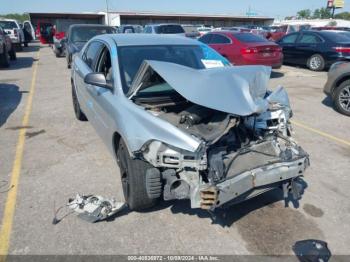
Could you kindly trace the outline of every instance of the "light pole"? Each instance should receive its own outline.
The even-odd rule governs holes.
[[[107,24],[109,27],[109,21],[110,23],[109,18],[109,11],[108,0],[105,0],[106,4],[106,8],[107,18]]]

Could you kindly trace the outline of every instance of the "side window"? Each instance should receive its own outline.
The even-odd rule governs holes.
[[[145,29],[145,31],[143,32],[148,33],[152,33],[152,30],[150,26],[146,26]]]
[[[110,52],[108,48],[104,45],[103,44],[103,49],[99,56],[97,65],[96,70],[96,72],[104,74],[104,75],[106,79],[107,83],[112,83],[113,79],[113,73],[111,59]]]
[[[86,49],[82,57],[83,61],[94,71],[94,67],[96,63],[97,58],[100,53],[99,51],[100,51],[103,45],[102,43],[96,41],[92,41]]]
[[[230,39],[229,39],[225,36],[218,34],[213,34],[213,36],[211,40],[211,44],[227,44],[231,43]]]
[[[207,44],[209,44],[211,40],[212,36],[212,34],[207,34],[203,36],[198,40],[201,42]]]
[[[305,33],[306,34],[303,34],[299,41],[299,43],[308,44],[314,44],[322,42],[322,40],[317,36],[313,34],[309,34]]]
[[[282,38],[280,42],[282,43],[289,44],[295,43],[296,40],[298,36],[298,34],[291,34],[289,35],[288,35],[283,38]]]

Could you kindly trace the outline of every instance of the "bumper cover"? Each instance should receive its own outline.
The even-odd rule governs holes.
[[[275,163],[244,172],[232,178],[226,180],[215,185],[215,190],[218,192],[213,194],[216,196],[216,204],[211,207],[213,209],[241,197],[251,190],[251,194],[246,195],[246,199],[241,199],[241,201],[248,199],[267,191],[266,188],[270,190],[280,186],[285,183],[303,175],[305,170],[309,165],[309,159],[307,155],[306,155],[292,161]],[[264,191],[261,187],[265,187]],[[201,190],[206,192],[206,189]]]

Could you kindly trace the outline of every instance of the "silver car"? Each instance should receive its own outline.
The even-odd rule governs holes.
[[[328,78],[326,83],[324,87],[324,92],[329,96],[330,96],[333,102],[335,109],[339,112],[345,115],[350,116],[350,63],[345,61],[343,62],[338,62],[333,64],[330,69],[328,73]]]
[[[147,34],[99,35],[90,40],[74,59],[71,78],[73,103],[76,116],[79,120],[89,120],[116,159],[120,169],[122,185],[125,199],[132,210],[141,210],[155,205],[158,200],[189,199],[192,207],[213,210],[222,205],[240,202],[277,187],[283,188],[286,199],[291,191],[296,199],[300,198],[301,178],[309,164],[308,156],[291,136],[291,128],[289,120],[292,115],[286,91],[280,86],[273,92],[266,90],[272,68],[261,66],[234,67],[224,58],[206,45],[194,40],[178,36],[163,36]]]

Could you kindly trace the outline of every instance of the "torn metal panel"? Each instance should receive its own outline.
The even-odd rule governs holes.
[[[261,66],[246,66],[224,67],[206,69],[198,70],[172,63],[156,61],[145,61],[141,67],[135,79],[129,92],[129,98],[131,98],[143,89],[145,82],[152,76],[152,69],[159,74],[171,87],[188,100],[196,104],[219,111],[241,116],[245,116],[266,111],[268,107],[268,102],[263,98],[267,91],[267,86],[271,71],[271,67]]]

